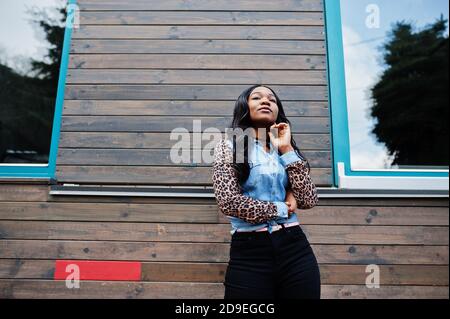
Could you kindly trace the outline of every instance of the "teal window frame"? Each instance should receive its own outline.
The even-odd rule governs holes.
[[[449,169],[437,170],[380,170],[352,170],[350,164],[350,153],[349,128],[347,108],[344,55],[340,0],[324,0],[325,28],[326,33],[329,94],[330,113],[331,119],[333,171],[333,178],[334,186],[342,188],[346,188],[349,185],[343,185],[343,177],[356,177],[355,182],[359,178],[366,178],[361,185],[368,185],[367,181],[372,177],[374,181],[378,178],[379,184],[383,184],[383,177],[389,178],[390,183],[396,179],[409,178],[410,182],[419,181],[428,178],[430,179],[429,183],[425,183],[421,186],[426,190],[427,186],[432,184],[437,181],[442,189],[444,183],[448,185]],[[350,186],[347,188],[358,188]],[[348,183],[355,185],[358,183]]]
[[[60,133],[61,120],[64,101],[64,96],[69,58],[70,47],[75,15],[76,6],[77,0],[68,0],[67,2],[68,8],[63,46],[57,91],[53,124],[49,157],[49,162],[46,164],[0,164],[0,178],[37,178],[50,179],[55,177],[56,162]]]

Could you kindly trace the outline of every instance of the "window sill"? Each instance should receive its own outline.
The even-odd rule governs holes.
[[[378,191],[378,190],[395,192],[399,191],[404,192],[427,192],[431,193],[436,192],[449,192],[449,177],[403,176],[354,176],[346,175],[344,163],[338,162],[338,185],[340,189],[361,190],[361,189]]]

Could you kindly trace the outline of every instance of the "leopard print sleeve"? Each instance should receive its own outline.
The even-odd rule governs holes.
[[[277,218],[277,206],[271,202],[257,200],[242,194],[242,190],[239,183],[237,174],[232,165],[233,161],[232,148],[223,140],[217,144],[215,148],[213,170],[212,178],[215,197],[221,212],[226,215],[236,217],[252,224],[259,224]]]
[[[308,209],[312,208],[317,205],[318,199],[316,187],[312,181],[306,165],[306,161],[303,159],[292,163],[286,166],[287,171],[290,185],[293,195],[297,202],[298,209]]]

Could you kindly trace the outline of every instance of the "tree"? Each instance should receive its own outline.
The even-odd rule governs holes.
[[[61,21],[49,19],[43,10],[33,10],[32,16],[45,33],[46,39],[50,45],[48,53],[43,61],[31,60],[32,76],[20,74],[6,65],[0,63],[0,107],[0,162],[29,162],[33,163],[48,162],[48,157],[50,146],[53,120],[64,35],[64,26],[62,22],[66,18],[65,8],[57,9],[62,15]],[[13,151],[14,155],[8,154]],[[16,154],[22,152],[21,156]]]
[[[395,25],[390,35],[390,39],[383,47],[384,53],[383,58],[387,67],[378,82],[371,90],[373,102],[370,115],[375,118],[377,123],[372,131],[380,142],[385,144],[390,156],[394,156],[393,165],[415,165],[448,166],[449,160],[448,142],[449,138],[448,124],[449,102],[448,88],[449,56],[449,39],[445,34],[447,23],[442,17],[433,24],[418,32],[414,32],[411,24],[400,22]]]
[[[50,48],[46,57],[48,62],[40,60],[32,60],[32,70],[36,72],[37,76],[47,82],[49,88],[55,88],[58,84],[59,72],[61,61],[64,37],[64,23],[66,19],[66,12],[65,8],[59,8],[58,10],[62,19],[60,20],[49,18],[43,10],[36,10],[31,12],[35,22],[42,28],[45,33],[47,42],[50,44]]]

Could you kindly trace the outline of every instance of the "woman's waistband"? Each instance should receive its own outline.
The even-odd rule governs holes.
[[[290,223],[280,224],[272,226],[272,232],[278,231],[279,230],[283,228],[286,228],[295,226],[299,225],[299,222],[292,222]],[[269,228],[270,227],[266,227],[256,230],[241,230],[237,229],[236,232],[243,233],[263,232],[268,232]]]

